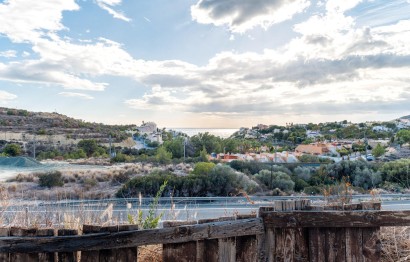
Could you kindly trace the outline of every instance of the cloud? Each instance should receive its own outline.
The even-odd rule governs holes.
[[[191,15],[193,19],[202,24],[213,24],[217,26],[227,25],[232,32],[243,33],[257,26],[260,26],[266,29],[272,25],[278,23],[291,19],[295,15],[302,12],[310,5],[310,1],[304,0],[255,0],[251,1],[245,0],[199,0],[195,5],[191,6]]]
[[[115,18],[118,19],[128,22],[132,21],[131,20],[131,19],[125,16],[122,12],[116,11],[113,8],[113,7],[121,4],[122,0],[96,0],[96,2],[100,8],[104,9],[106,11]]]
[[[160,74],[147,72],[145,76],[139,78],[143,83],[154,88],[141,98],[127,100],[125,104],[136,109],[190,112],[196,114],[226,117],[262,117],[286,115],[313,115],[346,114],[371,116],[394,112],[401,113],[410,103],[410,77],[407,73],[410,69],[410,20],[402,21],[380,27],[357,26],[355,18],[344,14],[349,10],[357,6],[361,1],[349,1],[341,3],[337,1],[327,1],[325,13],[319,13],[294,26],[294,30],[298,35],[285,45],[275,49],[266,49],[262,52],[249,52],[245,53],[223,52],[213,56],[205,66],[197,67],[179,63],[184,69],[166,73],[167,64],[157,65],[164,72]],[[164,90],[168,91],[164,97]]]
[[[0,90],[0,102],[6,102],[10,100],[13,100],[17,98],[17,96],[8,92]]]
[[[66,97],[70,97],[83,99],[90,100],[94,99],[94,97],[90,96],[91,95],[81,93],[67,92],[60,92],[59,95]]]
[[[12,58],[16,57],[17,53],[15,50],[6,50],[8,51],[4,51],[0,52],[0,57],[11,58]]]
[[[0,33],[5,35],[12,41],[16,43],[29,42],[34,41],[43,36],[49,32],[53,32],[65,29],[65,27],[61,24],[62,14],[63,11],[71,11],[78,10],[79,7],[74,0],[55,1],[53,0],[31,1],[19,0],[9,0],[0,4]]]

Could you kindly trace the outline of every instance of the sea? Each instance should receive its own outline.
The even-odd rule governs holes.
[[[172,131],[170,130],[184,133],[191,137],[200,133],[205,133],[207,132],[218,137],[224,138],[228,138],[229,137],[237,131],[240,129],[219,128],[170,128],[166,130]]]

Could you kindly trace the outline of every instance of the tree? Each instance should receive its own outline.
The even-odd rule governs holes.
[[[64,183],[61,172],[57,171],[53,171],[55,172],[51,172],[42,174],[39,175],[39,181],[38,179],[39,186],[43,187],[47,187],[49,188],[58,186],[59,187],[63,186],[64,184]]]
[[[214,163],[206,162],[200,162],[196,164],[192,173],[196,175],[208,175],[215,166],[215,164]]]
[[[284,172],[280,171],[271,172],[270,170],[262,170],[257,174],[255,176],[256,180],[257,179],[269,188],[273,189],[278,188],[286,192],[293,190],[295,185],[290,176]]]
[[[77,147],[83,149],[85,153],[86,153],[88,157],[92,156],[96,150],[97,150],[98,146],[97,142],[93,139],[84,139],[86,140],[82,140],[78,143]]]
[[[379,157],[383,155],[385,152],[385,150],[383,146],[382,147],[380,143],[379,143],[373,148],[372,153],[375,157]]]
[[[398,143],[401,144],[410,143],[410,130],[401,130],[397,133]]]
[[[8,144],[4,147],[3,151],[6,155],[14,157],[17,156],[21,155],[22,151],[20,146],[17,144]]]
[[[205,147],[203,147],[203,148],[200,152],[200,158],[202,162],[207,162],[209,161],[207,152]]]
[[[155,157],[158,162],[162,164],[169,164],[171,162],[172,158],[172,153],[167,151],[165,148],[165,147],[162,146],[157,149],[156,157],[155,155]]]

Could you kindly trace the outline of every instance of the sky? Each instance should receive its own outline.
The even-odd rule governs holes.
[[[347,120],[354,122],[390,120],[410,114],[410,0],[200,0],[5,0],[0,0],[0,106],[46,112],[56,112],[88,121],[110,124],[139,124],[143,121],[154,121],[161,127],[231,128],[248,127],[258,124],[313,123]]]

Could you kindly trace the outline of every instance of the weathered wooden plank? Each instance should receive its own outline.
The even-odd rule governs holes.
[[[81,262],[89,262],[98,261],[100,260],[99,253],[100,253],[99,250],[87,250],[81,252]],[[99,233],[101,229],[101,226],[95,225],[83,225],[83,227],[82,234],[84,235],[96,233]]]
[[[235,237],[230,237],[232,238],[228,238],[218,239],[218,261],[221,262],[235,262],[236,260],[236,241]]]
[[[78,254],[76,251],[73,251],[69,252],[58,252],[58,261],[61,262],[77,262],[78,260]],[[70,229],[59,229],[57,232],[57,233],[59,237],[66,236],[74,236],[78,237],[78,230]]]
[[[45,262],[54,262],[55,260],[55,253],[51,252],[49,253],[38,253],[38,261]],[[36,233],[36,236],[41,237],[45,237],[54,236],[54,229],[38,229]]]
[[[271,225],[275,227],[368,227],[391,226],[405,226],[410,224],[410,211],[391,211],[368,210],[364,211],[325,211],[321,212],[315,211],[305,211],[283,212],[273,212],[263,213],[262,217],[266,225]]]
[[[362,231],[362,242],[363,248],[362,246],[363,254],[363,261],[367,262],[380,261],[382,248],[380,237],[380,228],[363,228]]]
[[[323,228],[325,235],[325,246],[326,244],[325,253],[325,260],[329,262],[333,262],[346,261],[346,232],[344,228]]]
[[[316,228],[309,228],[309,261],[314,262],[320,262],[325,261],[325,244],[324,229],[319,228],[315,227]]]
[[[294,243],[295,241],[294,260],[296,262],[305,262],[309,261],[309,232],[307,228],[296,228],[295,231],[295,238]]]
[[[346,228],[346,261],[349,262],[362,262],[363,260],[362,239],[362,228]]]
[[[163,247],[163,262],[182,261],[180,262],[197,261],[197,246],[196,248],[197,242],[195,241],[185,242],[187,243],[164,244]],[[162,224],[164,228],[180,226],[187,225],[193,225],[197,223],[196,221],[166,221]]]
[[[13,262],[19,262],[23,261],[28,262],[37,262],[38,260],[38,253],[30,253],[30,254],[22,252],[23,253],[14,253],[10,254],[10,261]],[[10,236],[23,237],[31,237],[36,236],[37,229],[33,228],[21,228],[13,227],[11,228],[10,229]]]
[[[171,228],[118,232],[119,233],[101,233],[77,236],[60,236],[39,238],[31,237],[8,237],[0,238],[0,252],[8,252],[12,253],[23,252],[27,253],[34,252],[68,252],[90,250],[98,250],[103,246],[106,248],[118,248],[133,247],[143,245],[177,243],[207,239],[214,239],[250,235],[254,235],[263,233],[264,227],[261,218],[247,219],[232,221],[217,222],[190,226],[183,226]]]
[[[236,240],[236,261],[239,262],[250,262],[257,261],[258,259],[258,241],[256,235],[255,236],[251,236],[237,237]]]
[[[201,261],[210,262],[218,262],[219,254],[219,243],[218,239],[210,239],[212,240],[208,240],[204,241],[205,256],[204,257],[203,256]]]
[[[100,250],[99,258],[100,262],[127,262],[136,261],[138,256],[138,252],[137,247],[131,247],[129,248],[116,248],[104,249]],[[138,225],[117,225],[115,226],[107,226],[101,228],[100,232],[106,232],[113,233],[117,232],[126,231],[138,230]]]
[[[8,228],[0,228],[0,237],[8,237],[10,232],[10,229]],[[8,262],[9,260],[9,258],[10,254],[8,253],[0,253],[0,261]]]

